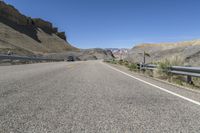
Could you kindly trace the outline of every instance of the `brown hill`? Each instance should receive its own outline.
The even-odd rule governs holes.
[[[22,14],[16,9],[12,6],[0,1],[0,53],[5,53],[9,50],[10,50],[15,53],[21,55],[30,55],[37,54],[52,53],[70,51],[76,50],[78,49],[70,45],[67,41],[67,39],[64,32],[59,32],[57,27],[53,27],[52,23],[43,20],[39,18],[34,18],[34,19],[26,16]]]
[[[195,66],[199,66],[200,64],[200,59],[199,61],[200,55],[200,40],[195,40],[191,41],[187,41],[174,43],[169,43],[151,44],[142,44],[134,47],[130,50],[129,51],[129,55],[128,53],[127,59],[132,61],[135,62],[142,62],[143,59],[141,54],[139,54],[144,52],[144,51],[150,54],[150,57],[147,57],[147,63],[158,61],[165,58],[170,58],[176,56],[181,57],[185,62],[187,64]]]

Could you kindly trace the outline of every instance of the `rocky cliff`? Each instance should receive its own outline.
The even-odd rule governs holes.
[[[53,24],[49,22],[39,18],[34,18],[28,17],[22,14],[16,9],[11,5],[9,5],[2,1],[0,1],[0,53],[4,53],[9,50],[8,49],[13,51],[14,53],[19,54],[39,54],[57,52],[61,52],[71,50],[77,50],[67,42],[67,38],[66,37],[65,32],[59,32],[57,27],[53,27]]]
[[[70,56],[73,56],[77,60],[87,60],[106,59],[114,57],[111,51],[102,49],[93,49],[81,50],[76,48],[72,46],[67,42],[67,38],[64,32],[59,32],[57,27],[54,27],[52,23],[39,18],[34,18],[28,17],[22,14],[16,9],[12,6],[0,1],[0,54],[4,54],[8,51],[11,51],[16,54],[21,55],[38,55],[50,58],[66,59]]]
[[[50,33],[54,33],[56,34],[61,38],[65,40],[66,40],[65,32],[58,32],[58,28],[57,27],[53,27],[53,24],[40,18],[34,18],[28,17],[22,14],[16,9],[11,5],[9,5],[5,3],[2,1],[0,1],[0,17],[3,19],[5,19],[13,22],[19,25],[27,26],[31,26],[40,28],[46,32]]]

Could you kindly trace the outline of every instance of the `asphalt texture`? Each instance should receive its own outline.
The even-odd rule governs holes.
[[[86,61],[84,62],[76,62],[44,63],[24,65],[6,66],[0,66],[0,133],[44,133],[48,132],[57,133],[129,133],[159,133],[163,132],[170,133],[200,133],[200,106],[176,96],[172,95],[114,70],[110,68],[105,64],[99,61]],[[175,93],[180,94],[197,101],[200,99],[200,94],[161,83],[149,80],[148,82],[151,82],[171,91],[175,90]],[[148,79],[141,77],[144,81]]]

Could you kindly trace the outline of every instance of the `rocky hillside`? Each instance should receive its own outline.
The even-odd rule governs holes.
[[[106,49],[112,51],[113,54],[115,58],[119,60],[120,59],[124,59],[127,55],[129,49],[125,48],[108,48]]]
[[[59,53],[54,53],[46,54],[45,57],[47,58],[62,59],[66,59],[70,56],[71,56],[76,60],[84,60],[82,61],[88,60],[92,60],[107,59],[113,59],[114,57],[114,56],[110,50],[100,49],[101,48],[97,48],[95,49],[84,49],[77,51],[71,51]]]
[[[113,55],[111,51],[102,49],[93,49],[81,50],[74,47],[69,44],[65,35],[65,32],[59,32],[57,27],[53,27],[52,23],[46,21],[39,18],[34,18],[28,17],[22,14],[16,9],[12,6],[0,1],[0,54],[4,54],[10,51],[18,55],[43,56],[49,58],[66,59],[70,56],[73,56],[75,60],[87,60],[106,59],[113,58]]]
[[[158,61],[165,58],[172,58],[170,57],[176,56],[181,57],[185,62],[187,64],[195,66],[200,66],[200,40],[192,40],[194,41],[189,41],[173,43],[169,43],[153,44],[143,44],[133,47],[131,50],[130,49],[126,58],[134,62],[142,62],[143,58],[142,59],[142,54],[139,54],[145,52],[150,54],[150,57],[146,57],[147,63]]]
[[[68,51],[77,50],[77,49],[70,45],[67,41],[67,39],[64,32],[59,32],[57,27],[53,27],[53,24],[47,21],[43,20],[39,18],[34,18],[28,17],[22,14],[16,9],[11,5],[6,4],[2,1],[0,1],[0,53],[5,53],[9,50],[10,50],[16,54],[23,55],[29,55],[49,53],[61,52]]]

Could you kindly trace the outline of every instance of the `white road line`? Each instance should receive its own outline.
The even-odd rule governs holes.
[[[185,97],[181,95],[168,90],[153,84],[138,78],[126,73],[115,68],[107,64],[105,65],[112,69],[121,73],[125,75],[135,79],[139,81],[154,87],[166,92],[173,95],[183,99],[190,102],[200,106],[200,102],[192,100],[192,99]]]

